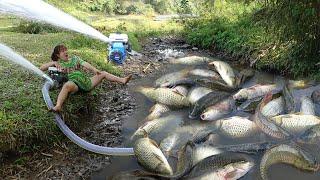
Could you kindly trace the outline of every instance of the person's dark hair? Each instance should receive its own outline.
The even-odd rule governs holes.
[[[51,57],[52,61],[58,61],[59,57],[58,56],[61,50],[62,51],[67,49],[66,46],[65,46],[61,44],[56,46],[55,47],[52,53]]]

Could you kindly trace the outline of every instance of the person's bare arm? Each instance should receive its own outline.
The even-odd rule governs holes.
[[[96,69],[96,68],[87,62],[86,62],[81,65],[95,74],[99,74],[100,72],[100,70]]]
[[[53,67],[54,66],[59,69],[61,68],[58,62],[56,61],[53,61],[46,63],[42,65],[41,64],[40,70],[44,71],[48,70],[49,67]]]

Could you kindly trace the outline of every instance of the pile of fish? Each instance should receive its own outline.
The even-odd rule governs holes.
[[[320,103],[320,88],[304,81],[290,81],[277,77],[273,83],[262,83],[253,81],[256,72],[248,68],[240,71],[233,68],[226,62],[213,58],[192,56],[188,57],[169,60],[174,64],[183,64],[185,69],[167,74],[157,79],[152,87],[140,87],[136,90],[155,103],[150,109],[150,113],[145,115],[144,124],[138,128],[131,138],[134,144],[134,150],[137,160],[145,170],[139,170],[123,173],[113,177],[113,179],[227,179],[239,179],[252,171],[253,167],[257,166],[263,179],[268,179],[268,168],[274,164],[284,163],[305,171],[315,172],[319,170],[319,160],[304,147],[310,144],[318,144],[320,140],[320,120],[316,108]],[[306,88],[314,88],[312,94],[301,97],[298,103],[293,91]],[[253,159],[255,153],[264,153],[261,160]],[[176,163],[169,163],[171,159],[176,159]]]

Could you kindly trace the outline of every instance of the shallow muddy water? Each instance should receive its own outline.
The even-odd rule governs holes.
[[[137,107],[133,115],[126,117],[123,123],[122,132],[124,147],[131,147],[130,137],[140,125],[142,121],[149,113],[149,109],[153,106],[153,102],[149,100],[144,96],[134,91],[135,88],[139,86],[153,86],[155,80],[162,75],[180,70],[191,66],[165,64],[163,70],[142,79],[130,86],[130,90],[135,98],[137,105]],[[93,174],[91,178],[97,180],[108,179],[115,175],[125,171],[129,171],[137,169],[143,169],[137,162],[136,157],[130,156],[132,157],[111,157],[111,164],[106,167],[102,170]],[[302,179],[315,180],[320,179],[320,173],[303,172],[298,169],[288,165],[282,164],[277,164],[268,169],[268,175],[270,179],[283,179],[298,180]],[[256,72],[255,76],[243,85],[243,87],[249,87],[255,84],[261,83],[264,84],[276,82],[279,78],[279,76],[266,73]],[[241,179],[252,180],[257,179],[261,179],[259,170],[260,160],[265,151],[263,151],[250,156],[255,159],[255,165],[253,169]],[[249,138],[244,140],[234,140],[223,138],[219,139],[219,143],[224,144],[238,144],[248,142],[248,143],[253,142],[269,140],[265,135],[260,135],[262,136]],[[300,97],[305,95],[310,96],[314,89],[320,88],[320,85],[304,89],[294,90],[293,95],[295,99],[297,111],[299,109],[300,103],[299,104]],[[199,123],[199,120],[192,120],[188,118],[189,107],[180,111],[180,113],[184,113],[185,117],[185,124],[190,124]],[[239,112],[235,115],[243,116],[247,116],[251,114],[244,112]],[[175,163],[171,165],[175,168]],[[318,150],[312,149],[316,152]]]

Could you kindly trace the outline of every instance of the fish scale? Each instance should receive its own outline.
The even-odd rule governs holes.
[[[236,116],[232,117],[227,119],[219,120],[220,126],[219,131],[220,129],[220,134],[230,138],[239,138],[250,137],[257,133],[258,132],[258,128],[255,124],[255,123],[251,121],[246,118]]]
[[[158,118],[164,113],[170,111],[170,108],[168,106],[161,104],[156,103],[158,104],[156,104],[150,109],[150,113],[146,118],[146,120],[150,121],[151,120]]]
[[[279,163],[284,163],[292,165],[296,167],[297,168],[310,171],[315,171],[319,168],[315,160],[308,154],[301,149],[300,148],[284,144],[282,144],[270,149],[266,152],[262,158],[260,165],[260,170],[261,176],[264,180],[268,179],[267,172],[268,169],[271,165]]]

